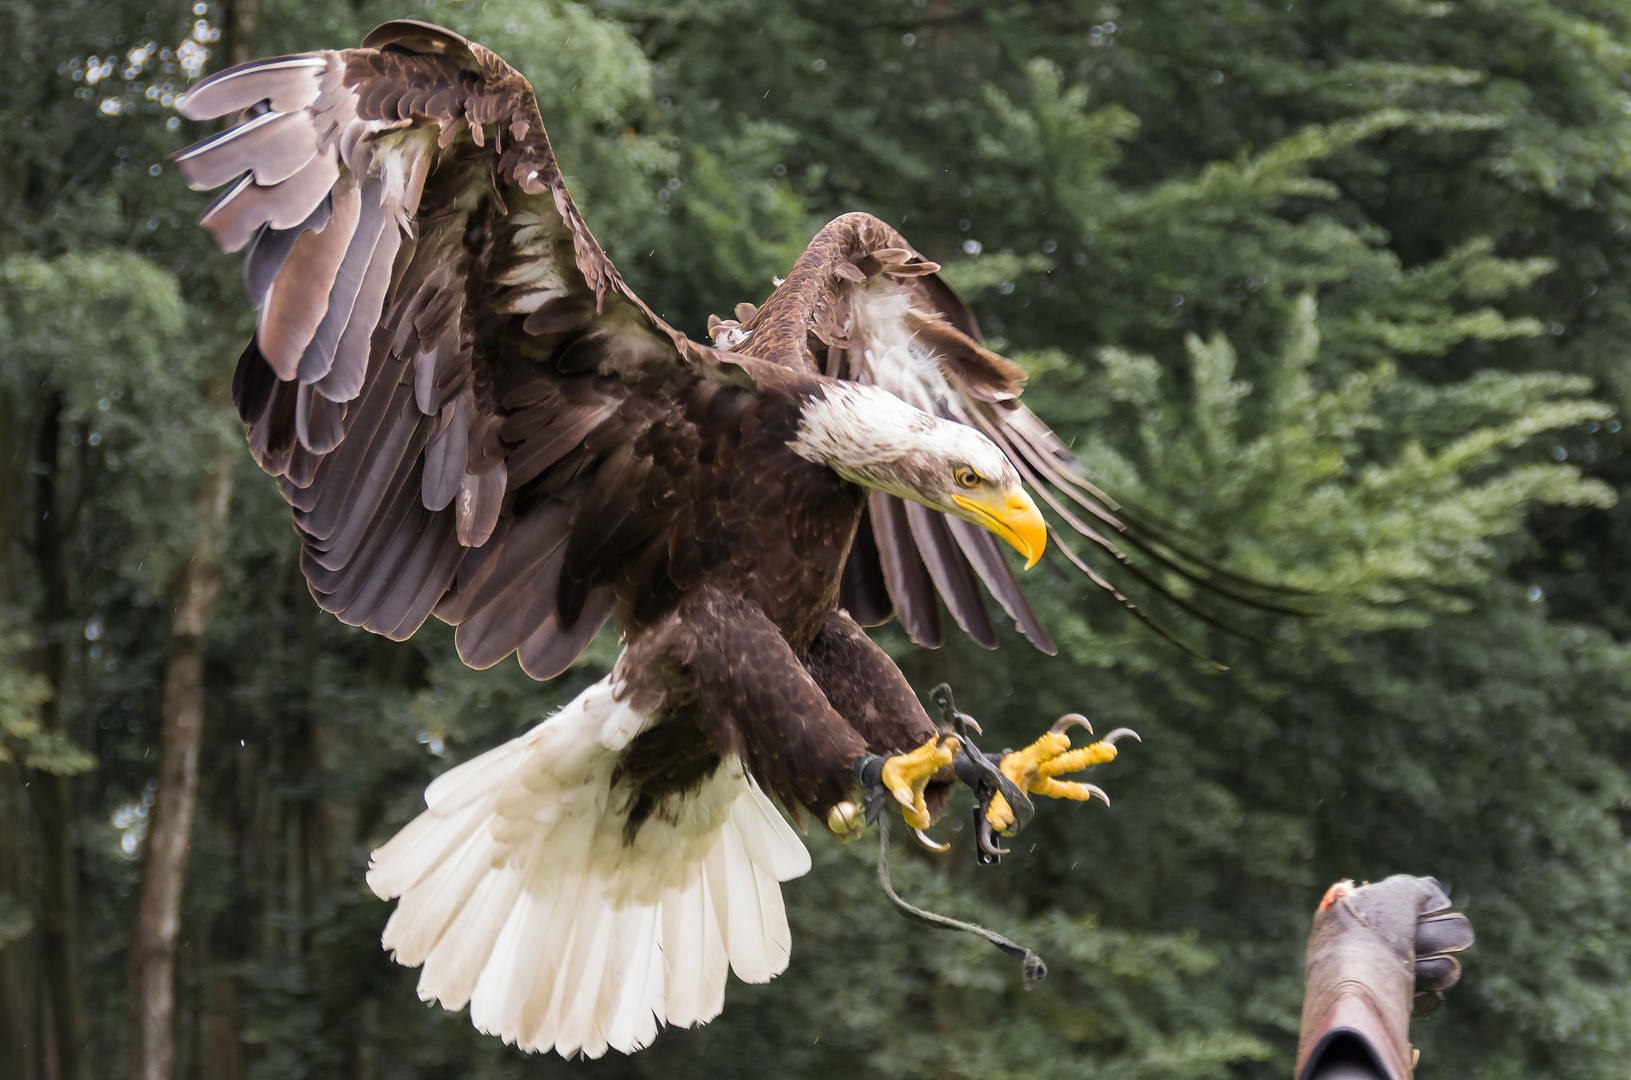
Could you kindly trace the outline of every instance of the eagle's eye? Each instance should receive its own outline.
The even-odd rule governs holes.
[[[958,484],[965,488],[975,488],[981,481],[981,476],[968,466],[960,466],[955,471],[955,478]]]

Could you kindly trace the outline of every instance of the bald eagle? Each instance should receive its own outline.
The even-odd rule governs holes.
[[[242,112],[235,124],[176,155],[194,189],[231,185],[200,220],[225,251],[245,250],[244,282],[259,319],[231,385],[253,455],[292,505],[304,572],[317,603],[344,621],[402,641],[433,615],[455,626],[458,655],[480,669],[513,655],[534,679],[559,676],[614,614],[623,649],[611,673],[532,731],[444,774],[426,790],[427,810],[374,854],[367,882],[381,898],[401,898],[382,939],[401,964],[423,967],[418,992],[523,1048],[593,1056],[646,1046],[663,1024],[705,1023],[721,1010],[727,969],[758,983],[784,970],[791,945],[779,884],[809,869],[807,850],[770,798],[854,835],[857,764],[875,757],[907,823],[921,830],[936,820],[951,788],[957,739],[939,732],[899,670],[862,629],[895,616],[915,643],[941,644],[937,595],[963,631],[987,648],[997,644],[982,586],[1038,649],[1054,650],[996,541],[1035,564],[1050,534],[1026,481],[1070,528],[1114,551],[1082,513],[1119,530],[1123,524],[1057,438],[1017,400],[1023,370],[985,348],[971,314],[925,258],[876,217],[849,213],[824,227],[763,305],[711,323],[712,347],[672,329],[631,291],[590,233],[564,183],[527,80],[488,49],[434,25],[398,20],[373,31],[360,47],[248,62],[201,81],[177,105],[193,121]],[[1073,750],[1058,732],[1003,760],[1003,772],[1032,791],[1082,800],[1094,790],[1057,775],[1115,754],[1104,742]]]

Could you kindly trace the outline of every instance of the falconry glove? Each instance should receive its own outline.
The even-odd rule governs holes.
[[[1357,887],[1350,881],[1338,882],[1327,891],[1315,916],[1307,947],[1306,982],[1296,1074],[1297,1080],[1335,1079],[1334,1065],[1370,1061],[1352,1076],[1376,1075],[1389,1080],[1411,1080],[1416,1058],[1408,1040],[1411,1016],[1425,1016],[1436,1008],[1444,992],[1459,981],[1461,969],[1455,955],[1473,945],[1474,933],[1465,915],[1448,911],[1451,902],[1436,878],[1394,875],[1380,882]]]

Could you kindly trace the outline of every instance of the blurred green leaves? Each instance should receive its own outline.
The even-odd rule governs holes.
[[[0,621],[0,765],[17,762],[29,768],[56,775],[73,775],[95,768],[95,759],[61,732],[46,728],[41,722],[39,707],[52,698],[51,686],[43,677],[25,672],[21,660],[28,639],[8,621]],[[7,938],[7,925],[17,926],[20,916],[14,912],[8,914],[7,904],[16,905],[12,898],[0,892],[0,944],[26,933],[26,927]]]
[[[1359,631],[1428,624],[1433,610],[1466,610],[1471,601],[1460,589],[1488,580],[1496,550],[1491,541],[1518,528],[1532,503],[1613,505],[1614,490],[1571,466],[1544,461],[1513,465],[1505,453],[1523,448],[1541,433],[1608,418],[1613,410],[1587,397],[1590,381],[1562,374],[1523,376],[1488,371],[1463,384],[1402,386],[1398,369],[1389,361],[1317,389],[1313,372],[1321,366],[1319,325],[1315,300],[1306,294],[1297,301],[1282,347],[1271,361],[1254,365],[1263,375],[1260,388],[1236,378],[1238,359],[1228,338],[1185,336],[1187,368],[1167,377],[1155,359],[1112,348],[1101,350],[1102,374],[1070,388],[1076,398],[1129,405],[1137,415],[1138,451],[1126,456],[1089,431],[1077,448],[1121,497],[1159,511],[1182,530],[1234,554],[1236,568],[1262,580],[1281,581],[1319,595],[1323,614],[1312,627],[1329,642]]]
[[[233,422],[203,406],[207,357],[204,347],[218,341],[196,322],[172,275],[149,259],[125,250],[90,250],[49,259],[20,254],[0,261],[0,421],[25,429],[48,398],[70,432],[78,497],[95,498],[100,509],[119,518],[129,543],[120,570],[150,589],[161,591],[179,560],[190,557],[192,508],[185,495],[200,462],[217,440],[238,439]]]

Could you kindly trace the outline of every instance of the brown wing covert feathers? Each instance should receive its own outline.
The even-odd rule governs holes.
[[[528,673],[545,679],[565,668],[612,610],[619,593],[639,594],[627,575],[652,572],[644,560],[695,485],[699,425],[719,387],[752,385],[738,370],[721,379],[721,357],[666,326],[629,290],[594,240],[566,190],[527,82],[492,52],[438,28],[402,21],[381,27],[359,48],[252,62],[205,79],[179,102],[185,116],[204,119],[243,109],[239,123],[177,155],[183,174],[200,189],[238,178],[202,220],[225,250],[245,248],[245,284],[260,319],[234,379],[234,393],[257,463],[278,478],[304,543],[302,564],[319,603],[346,621],[402,640],[434,612],[457,625],[460,655],[481,667],[517,651]]]

